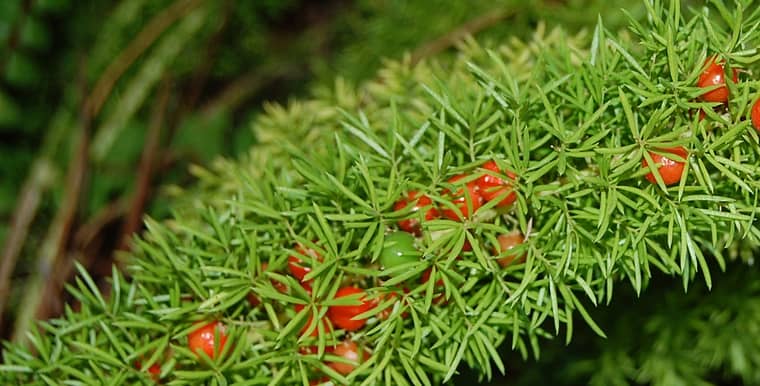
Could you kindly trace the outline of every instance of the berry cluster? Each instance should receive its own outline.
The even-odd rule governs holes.
[[[720,61],[714,56],[708,58],[705,62],[705,68],[698,78],[697,86],[709,90],[700,95],[700,100],[719,104],[714,109],[724,109],[729,100],[730,92],[726,82],[726,70],[724,61]],[[689,152],[683,147],[662,148],[655,152],[649,152],[649,156],[656,165],[660,177],[665,185],[673,185],[680,182],[684,171],[684,164]],[[751,111],[751,124],[760,133],[760,98],[754,102]],[[644,177],[652,183],[657,184],[657,177],[651,172]],[[737,83],[739,71],[733,67],[731,79],[733,83]],[[648,168],[649,164],[646,158],[642,158],[642,168]],[[704,111],[699,110],[699,120],[705,119],[706,115]]]
[[[446,203],[443,208],[436,206],[431,198],[416,191],[411,191],[394,204],[394,210],[399,211],[407,211],[412,214],[424,209],[424,220],[428,221],[441,217],[456,221],[463,221],[471,218],[484,203],[494,201],[496,209],[508,209],[517,199],[514,185],[517,178],[516,174],[508,170],[503,172],[495,160],[490,160],[481,165],[482,171],[476,175],[460,174],[451,177],[448,182],[451,186],[462,186],[452,193],[450,189],[443,189],[442,196]],[[410,244],[415,240],[408,235],[421,236],[422,225],[419,218],[413,217],[398,221],[399,229],[409,233],[392,233],[386,240],[386,246],[389,239],[391,243]],[[500,254],[522,242],[523,236],[518,231],[499,236],[499,244],[493,252]],[[385,267],[393,267],[406,262],[415,261],[414,257],[406,258],[387,256],[382,262]],[[509,265],[516,257],[507,255],[502,257],[497,260],[502,267]],[[470,243],[466,239],[462,251],[471,251]],[[427,281],[430,275],[429,271],[423,275],[423,283]]]
[[[497,211],[508,211],[517,200],[517,174],[504,168],[495,160],[488,160],[472,173],[458,174],[448,179],[446,186],[435,198],[415,190],[408,191],[393,204],[394,211],[403,217],[397,222],[398,230],[392,231],[385,236],[379,263],[385,270],[412,268],[420,263],[422,255],[416,246],[426,230],[425,222],[441,218],[457,221],[481,220],[475,218],[480,208],[488,203]],[[366,326],[371,315],[380,320],[387,320],[393,311],[393,305],[405,300],[403,295],[412,292],[405,285],[400,291],[390,289],[373,297],[364,289],[353,284],[340,287],[327,304],[294,304],[295,318],[301,317],[304,321],[299,332],[302,341],[311,341],[320,335],[338,329],[347,333],[342,340],[331,342],[325,348],[327,366],[342,375],[348,375],[362,362],[368,359],[372,350],[350,334],[361,330]],[[641,159],[642,168],[650,171],[643,177],[653,184],[673,185],[679,183],[685,174],[685,163],[689,155],[684,146],[652,150]],[[197,324],[188,336],[189,349],[200,357],[216,358],[224,354],[228,337],[225,326],[218,321]],[[697,87],[708,89],[699,97],[702,101],[720,104],[715,108],[724,108],[729,99],[729,89],[726,83],[725,63],[713,57],[706,61],[704,70],[698,80]],[[309,275],[324,259],[317,250],[301,245],[296,245],[294,254],[288,257],[287,265],[289,273],[299,284],[311,297],[314,278]],[[526,237],[518,230],[498,236],[492,248],[494,259],[502,268],[525,261],[525,253],[512,251],[525,241]],[[760,98],[751,108],[751,123],[760,133]],[[435,275],[432,267],[414,279],[425,285]],[[160,377],[160,365],[155,364],[145,369],[155,381]],[[318,348],[312,344],[298,349],[302,355],[318,354]],[[289,293],[288,284],[275,280],[270,281],[278,292]],[[250,305],[256,307],[262,304],[262,299],[252,291],[247,298]],[[443,291],[435,291],[433,304],[446,303]],[[738,82],[738,70],[732,69],[732,82]],[[472,251],[469,243],[466,239],[461,252]],[[445,285],[440,278],[434,285],[436,290]],[[329,376],[311,382],[317,384],[329,381]],[[262,273],[271,269],[266,262],[261,267]],[[402,312],[400,316],[405,318],[408,313]]]
[[[394,210],[405,215],[397,224],[399,229],[386,235],[379,262],[383,269],[390,270],[404,265],[415,266],[421,261],[422,255],[414,244],[423,232],[423,222],[442,217],[458,221],[469,219],[485,203],[495,201],[494,208],[507,209],[517,200],[514,184],[517,176],[509,171],[504,173],[495,161],[491,160],[483,164],[477,174],[460,174],[449,179],[448,183],[454,189],[444,189],[440,196],[447,202],[439,206],[429,196],[411,190],[395,203]],[[348,334],[363,329],[368,321],[367,312],[380,320],[388,319],[393,311],[392,305],[402,300],[399,292],[410,293],[406,286],[401,291],[391,290],[373,298],[363,289],[354,285],[339,287],[332,300],[350,297],[350,301],[325,306],[320,304],[314,305],[294,304],[295,318],[304,313],[302,317],[305,321],[299,331],[302,340],[307,341],[329,331],[340,329]],[[189,349],[199,355],[213,359],[224,353],[224,348],[228,338],[223,324],[215,321],[205,324],[201,324],[188,335]],[[350,374],[358,364],[369,358],[370,350],[347,335],[344,339],[325,347],[325,352],[336,358],[325,363],[336,372],[345,375]],[[308,274],[324,259],[317,250],[298,244],[294,249],[295,253],[288,257],[287,267],[291,276],[296,279],[304,291],[311,296],[313,280]],[[518,231],[498,236],[498,244],[493,248],[498,264],[505,267],[516,261],[524,261],[524,257],[509,253],[511,249],[522,243],[525,237]],[[262,302],[261,298],[251,291],[247,298],[250,305],[257,308]],[[317,346],[309,345],[300,348],[299,352],[304,355],[317,354]],[[271,280],[273,287],[284,294],[289,292],[288,286],[276,280]],[[429,281],[433,273],[431,267],[418,278],[423,284]],[[440,293],[433,298],[435,305],[444,302],[444,294]],[[472,250],[468,242],[461,248],[465,252]],[[269,265],[263,262],[261,272],[268,271]],[[311,384],[318,384],[330,378],[320,378]],[[443,280],[437,280],[436,287],[443,287]],[[408,313],[402,312],[400,317],[406,317]],[[421,219],[418,212],[424,213]]]
[[[517,199],[513,185],[517,175],[511,172],[503,174],[495,161],[489,161],[482,165],[482,171],[477,175],[459,174],[447,180],[454,189],[443,189],[441,196],[448,204],[439,206],[428,196],[417,191],[409,191],[395,203],[394,210],[407,215],[397,223],[399,230],[387,234],[379,261],[384,270],[392,270],[406,265],[415,266],[420,262],[422,255],[414,245],[423,232],[423,222],[443,217],[458,221],[469,219],[485,202],[496,201],[495,208],[509,208]],[[361,316],[376,308],[382,308],[374,313],[379,320],[387,320],[393,309],[386,305],[400,301],[401,296],[398,291],[393,290],[371,299],[364,289],[354,286],[345,286],[338,289],[333,299],[352,296],[355,300],[354,305],[332,305],[327,307],[327,312],[323,313],[318,309],[310,312],[300,332],[301,336],[317,337],[320,330],[327,331],[336,328],[349,332],[359,331],[367,324],[367,318]],[[333,346],[327,347],[325,351],[345,360],[326,363],[335,371],[344,375],[351,373],[357,364],[367,359],[370,353],[351,339],[347,338]],[[310,294],[312,280],[307,280],[307,276],[312,270],[312,265],[323,260],[317,251],[298,245],[295,250],[299,256],[291,255],[288,259],[288,269],[291,275],[298,280],[303,288]],[[516,256],[510,255],[506,252],[524,240],[518,231],[501,236],[494,252],[499,254],[498,263],[504,267],[516,260]],[[432,267],[421,275],[420,280],[423,284],[429,281],[432,274]],[[444,294],[437,294],[432,302],[439,304],[444,301]],[[316,346],[302,348],[302,353],[316,353]],[[302,312],[306,306],[295,305],[296,312]],[[318,323],[313,319],[321,314],[325,315]],[[464,244],[463,251],[471,250],[470,244]],[[437,280],[436,287],[443,287],[443,280]],[[409,288],[402,288],[403,293],[410,293]],[[400,315],[405,318],[406,313]]]
[[[396,202],[394,209],[399,210],[409,209],[414,212],[424,208],[426,221],[438,218],[440,214],[449,219],[457,221],[468,219],[486,202],[495,200],[497,208],[507,208],[515,202],[517,196],[513,188],[513,183],[517,176],[512,172],[507,170],[504,176],[495,161],[491,160],[482,165],[483,172],[475,179],[466,174],[459,174],[449,178],[448,183],[455,186],[462,186],[453,193],[448,189],[444,190],[442,196],[451,203],[440,210],[434,206],[432,201],[428,196],[422,195],[416,191],[410,191],[406,197]],[[418,236],[421,229],[420,220],[408,219],[400,222],[399,227],[403,230]]]

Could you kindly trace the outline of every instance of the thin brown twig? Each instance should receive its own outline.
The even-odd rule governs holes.
[[[17,263],[19,255],[23,247],[32,221],[36,215],[42,194],[49,186],[52,179],[52,166],[46,157],[39,157],[32,166],[31,172],[20,191],[16,208],[13,215],[9,234],[3,247],[2,258],[0,265],[0,333],[3,329],[4,313],[11,285],[12,275]],[[26,22],[27,16],[34,4],[33,0],[24,0],[17,21],[12,27],[7,39],[7,53],[12,54],[18,44],[23,27]],[[0,62],[0,73],[4,73],[10,55],[5,55]]]
[[[89,140],[85,134],[86,130],[82,129],[80,133],[80,139],[68,173],[66,187],[63,195],[64,199],[51,225],[41,246],[36,277],[31,279],[24,292],[24,307],[20,311],[15,323],[12,339],[16,341],[23,338],[24,334],[31,326],[35,318],[45,318],[52,313],[51,309],[56,307],[59,297],[56,290],[62,286],[64,276],[68,277],[69,270],[63,262],[65,255],[64,251],[74,222],[78,206],[81,187],[85,173],[85,169],[82,165],[86,165]]]
[[[86,79],[83,71],[79,74],[78,83],[81,88],[82,102],[79,123],[77,145],[72,154],[66,177],[66,183],[63,193],[63,200],[49,228],[40,250],[36,275],[29,282],[24,291],[23,308],[21,308],[15,322],[12,337],[13,342],[23,340],[27,331],[31,328],[34,320],[46,318],[51,314],[53,309],[59,308],[61,300],[59,294],[64,282],[69,275],[71,263],[67,258],[66,248],[71,238],[72,231],[76,218],[89,162],[89,151],[92,117],[86,104]],[[81,70],[86,67],[80,65]]]
[[[247,73],[229,82],[227,86],[207,103],[199,109],[202,116],[209,117],[223,110],[234,110],[250,96],[261,89],[266,83],[282,77],[299,69],[299,67],[286,65],[275,68],[260,68]]]
[[[15,210],[13,214],[10,230],[5,242],[2,253],[2,261],[0,261],[0,331],[3,331],[3,317],[11,286],[11,278],[22,250],[31,224],[38,210],[42,195],[52,184],[55,172],[48,158],[43,157],[35,161],[30,174],[20,190]]]
[[[425,58],[432,56],[450,47],[468,35],[474,35],[483,30],[495,25],[500,22],[514,15],[514,11],[510,11],[502,9],[497,9],[470,20],[459,27],[437,38],[418,47],[412,52],[410,61],[412,65],[416,65],[420,61]]]
[[[190,83],[190,89],[187,93],[177,115],[180,118],[195,107],[207,82],[208,77],[217,58],[217,53],[223,44],[224,34],[227,28],[230,17],[232,6],[230,1],[225,1],[222,8],[221,17],[216,30],[206,43],[205,52],[201,63],[192,76]]]
[[[222,44],[222,40],[230,18],[230,14],[232,10],[232,5],[230,1],[225,1],[223,5],[221,20],[218,25],[217,29],[207,41],[205,45],[205,52],[201,64],[196,68],[191,77],[190,84],[190,90],[184,93],[180,99],[176,111],[166,119],[165,125],[167,129],[166,142],[171,143],[182,120],[195,109],[205,87],[210,74],[217,57],[217,53]]]
[[[117,81],[144,51],[148,49],[169,26],[201,4],[204,0],[177,0],[150,20],[140,32],[120,54],[113,60],[100,77],[93,88],[86,104],[90,116],[96,117]]]
[[[90,217],[87,222],[79,226],[73,238],[73,247],[80,250],[86,249],[95,239],[99,237],[108,225],[120,219],[127,212],[128,202],[123,196],[101,207],[98,212]]]
[[[51,273],[50,279],[46,281],[41,294],[41,300],[35,316],[38,319],[46,319],[56,310],[60,308],[61,299],[60,295],[63,285],[70,275],[71,269],[71,262],[67,257],[66,251],[73,232],[89,164],[89,152],[91,133],[92,116],[84,105],[82,109],[79,123],[80,127],[79,140],[71,161],[67,175],[63,201],[59,212],[62,224],[59,235],[55,241],[55,251],[51,266],[55,268]],[[82,95],[86,95],[86,89],[84,77],[79,81],[83,90]]]
[[[137,185],[127,212],[127,216],[123,224],[117,249],[124,250],[129,247],[129,240],[132,235],[139,230],[144,209],[150,193],[151,185],[161,150],[161,138],[167,109],[171,94],[172,84],[170,78],[166,77],[158,90],[157,101],[152,112],[146,140],[139,164],[137,176]]]

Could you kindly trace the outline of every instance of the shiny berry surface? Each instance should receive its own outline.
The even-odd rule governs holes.
[[[700,76],[697,83],[698,87],[705,88],[722,85],[722,87],[718,87],[701,95],[700,98],[704,101],[709,102],[726,103],[729,98],[729,90],[726,85],[725,66],[725,62],[716,62],[716,58],[712,57],[707,59],[704,70]],[[734,83],[738,82],[737,72],[734,68],[732,79]]]
[[[453,177],[448,180],[449,183],[458,186],[465,185],[458,189],[453,193],[447,189],[442,193],[458,208],[458,211],[445,206],[441,212],[446,218],[457,221],[461,221],[469,218],[479,209],[482,204],[482,198],[479,192],[479,188],[475,181],[471,181],[466,184],[460,181],[468,177],[465,173]]]
[[[296,255],[291,255],[288,259],[288,267],[292,275],[303,282],[305,277],[311,270],[311,263],[303,261],[302,258]],[[321,261],[322,257],[314,250],[309,248],[305,248],[299,245],[296,250],[300,255],[307,256],[314,260]]]
[[[751,121],[753,126],[756,130],[760,132],[760,99],[759,99],[757,100],[756,100],[752,107],[751,112]]]
[[[197,328],[188,334],[188,343],[189,349],[199,355],[203,351],[209,358],[214,359],[224,348],[228,339],[225,326],[221,323],[216,321],[204,324],[199,324]]]
[[[496,251],[499,257],[497,260],[500,266],[505,267],[516,261],[520,262],[524,262],[525,258],[524,254],[519,256],[513,253],[509,253],[511,249],[522,244],[525,237],[519,232],[510,232],[512,233],[502,234],[497,237],[498,244]]]
[[[370,356],[353,341],[346,339],[337,345],[333,350],[333,354],[346,360],[353,363],[335,362],[330,362],[328,365],[337,372],[343,375],[348,375],[362,362]]]
[[[517,175],[507,170],[505,179],[496,175],[504,174],[494,160],[489,160],[480,167],[492,173],[484,172],[483,175],[476,180],[480,196],[486,201],[491,201],[500,197],[504,197],[495,205],[498,207],[508,207],[516,201],[517,196],[513,189],[512,182]]]
[[[409,233],[398,231],[385,236],[384,241],[383,248],[380,255],[379,260],[384,268],[389,269],[396,267],[400,265],[412,263],[420,260],[422,254],[415,248],[415,238]]]
[[[342,287],[336,292],[335,299],[352,295],[361,295],[359,298],[361,304],[354,305],[330,306],[327,314],[333,324],[347,331],[356,331],[363,327],[366,323],[366,319],[354,319],[356,316],[368,311],[374,306],[370,300],[365,300],[366,294],[364,290],[356,287]]]
[[[671,185],[676,184],[680,181],[684,168],[684,163],[653,152],[650,152],[649,154],[658,167],[658,171],[663,180],[666,185]],[[688,158],[688,153],[686,149],[682,147],[677,147],[675,148],[662,149],[662,152],[674,154],[684,159]],[[657,183],[656,178],[653,173],[649,172],[645,177],[648,181],[654,184]],[[648,168],[648,163],[645,157],[642,161],[642,168]]]
[[[416,191],[410,191],[405,197],[397,201],[394,205],[394,211],[400,211],[408,208],[412,212],[416,212],[422,209],[425,209],[424,219],[429,221],[439,217],[439,212],[434,205],[432,200],[428,196],[423,195]],[[399,228],[407,232],[417,235],[419,235],[421,231],[421,224],[419,218],[415,216],[416,217],[400,220],[398,223]]]

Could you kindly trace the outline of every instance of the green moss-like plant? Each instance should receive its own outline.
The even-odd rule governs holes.
[[[109,296],[104,296],[84,272],[71,291],[82,305],[29,335],[30,348],[7,344],[0,379],[9,384],[84,384],[153,382],[147,368],[160,365],[159,381],[171,384],[304,384],[327,377],[337,384],[438,384],[450,380],[465,364],[487,378],[510,367],[496,350],[504,341],[525,358],[539,355],[542,339],[560,336],[569,344],[579,322],[606,336],[588,311],[596,305],[613,303],[615,287],[624,284],[642,293],[656,271],[680,281],[685,289],[697,278],[712,286],[712,272],[751,255],[759,241],[757,193],[760,188],[760,141],[747,116],[756,97],[760,14],[747,1],[683,11],[678,2],[650,1],[646,25],[632,22],[628,33],[613,34],[599,21],[593,33],[568,36],[560,30],[545,31],[539,26],[532,40],[486,48],[468,39],[455,58],[418,64],[390,63],[375,80],[356,89],[341,82],[310,100],[268,107],[268,113],[253,124],[260,143],[239,161],[221,160],[208,169],[195,168],[199,186],[178,196],[174,216],[165,222],[147,221],[148,232],[134,243],[127,279],[115,270]],[[479,166],[491,159],[517,175],[512,184],[518,200],[507,209],[489,201],[461,222],[444,218],[425,221],[422,211],[394,210],[395,203],[411,189],[427,194],[440,209],[457,211],[450,193],[462,188],[447,181],[463,172],[468,182],[485,173]],[[424,224],[416,245],[422,256],[418,262],[390,268],[379,265],[386,238],[403,218],[417,218]],[[359,331],[347,332],[307,320],[324,318],[329,306],[357,304],[359,298],[333,299],[339,287],[350,284],[365,289],[373,308],[359,317],[368,321]],[[699,101],[705,90],[695,86],[706,59],[715,55],[740,72],[738,84],[729,83],[730,101],[724,106]],[[678,145],[688,150],[681,182],[668,188],[657,172],[657,185],[644,179],[653,164],[650,153]],[[197,355],[187,347],[188,335],[199,322],[212,320],[226,324],[229,343],[213,358]],[[358,342],[370,354],[351,374],[341,374],[327,364],[339,361],[329,349],[345,338]],[[308,288],[288,273],[290,255],[312,266]],[[499,235],[517,231],[526,236],[522,245],[506,253],[495,252]],[[526,257],[504,267],[497,261],[517,253]],[[416,279],[429,269],[429,281]],[[298,251],[311,248],[317,255]]]

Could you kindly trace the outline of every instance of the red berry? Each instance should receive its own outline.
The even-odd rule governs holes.
[[[325,384],[331,381],[329,377],[323,377],[316,380],[311,380],[309,383],[310,386],[316,386]]]
[[[313,269],[309,266],[305,265],[303,260],[299,257],[294,255],[290,255],[288,259],[288,266],[290,271],[292,275],[298,279],[303,282],[306,275]],[[322,261],[322,257],[314,250],[309,248],[307,249],[300,245],[295,250],[300,254],[306,256],[318,261]]]
[[[304,325],[300,330],[300,335],[303,336],[306,334],[309,329],[314,328],[309,335],[311,337],[317,337],[319,333],[320,325],[315,325],[314,318],[314,314],[310,311],[307,321]],[[322,318],[320,322],[321,322],[321,327],[323,331],[327,332],[329,331],[329,327],[327,318]],[[305,306],[301,304],[295,304],[294,309],[295,307],[296,312],[299,312],[305,308]]]
[[[318,353],[318,346],[312,345],[310,346],[302,346],[298,348],[299,353],[303,355],[316,354]],[[328,347],[327,346],[325,350],[329,352]]]
[[[250,291],[247,295],[247,300],[252,307],[256,307],[261,304],[261,300],[255,293],[251,292]]]
[[[677,183],[680,181],[684,168],[684,163],[653,152],[648,152],[653,160],[658,165],[658,171],[666,185],[672,185]],[[684,159],[688,157],[688,153],[686,149],[682,147],[672,148],[660,149],[661,151],[677,155]],[[657,183],[654,175],[650,172],[644,177],[653,184]],[[645,157],[642,161],[642,167],[647,169],[648,165]]]
[[[403,210],[411,205],[411,211],[416,212],[423,208],[428,208],[425,212],[425,220],[432,220],[439,217],[439,213],[433,204],[432,200],[427,196],[423,195],[416,191],[409,191],[406,197],[399,199],[394,205],[394,210],[397,211]],[[421,225],[418,218],[410,218],[398,221],[399,228],[407,232],[419,235],[421,229]]]
[[[727,103],[729,96],[729,89],[725,86],[726,82],[725,77],[725,64],[723,61],[717,62],[715,57],[711,57],[706,60],[705,65],[706,67],[700,76],[697,83],[698,87],[703,88],[719,85],[724,85],[721,87],[716,88],[701,95],[700,98],[705,101],[710,102]],[[738,78],[736,69],[733,69],[732,79],[734,83],[738,83]]]
[[[421,277],[421,281],[423,284],[429,281],[430,277],[432,273],[432,268],[429,268],[425,271],[424,271]],[[441,279],[440,279],[436,281],[436,286],[443,286],[444,284],[443,280]]]
[[[281,282],[280,282],[273,279],[269,281],[271,282],[271,284],[281,293],[287,293],[288,289],[287,285]],[[262,274],[268,270],[268,263],[264,262],[266,263],[262,263],[261,268]]]
[[[443,190],[443,195],[449,197],[451,201],[460,211],[457,211],[447,207],[442,210],[443,215],[451,220],[460,221],[468,218],[482,206],[482,198],[478,191],[478,187],[475,181],[472,181],[466,184],[465,188],[461,188],[452,194],[449,189]],[[459,174],[449,179],[448,182],[454,185],[460,185],[463,183],[456,183],[460,180],[468,176],[464,174]],[[472,212],[468,207],[468,199],[471,203],[472,207]]]
[[[699,109],[698,117],[699,121],[701,121],[705,119],[707,115],[704,109]]]
[[[148,370],[148,372],[154,380],[158,380],[160,377],[161,369],[159,365],[157,364],[153,364]]]
[[[333,362],[327,363],[331,368],[342,375],[349,375],[360,363],[369,358],[369,354],[358,346],[355,342],[347,339],[337,345],[333,350],[333,354],[354,363],[352,364],[341,362]]]
[[[760,99],[758,99],[753,105],[751,112],[751,121],[753,126],[756,130],[760,132]]]
[[[199,323],[197,328],[188,334],[188,343],[190,350],[198,355],[199,355],[202,350],[209,358],[214,359],[218,354],[222,352],[227,341],[226,327],[220,322],[215,321],[205,324]],[[216,341],[218,334],[219,342]]]
[[[497,261],[503,268],[511,264],[516,260],[522,264],[525,260],[525,255],[518,256],[514,254],[506,254],[511,249],[523,243],[524,237],[518,230],[507,234],[502,234],[497,237],[498,245],[495,251],[499,256],[504,256],[498,258]]]
[[[313,289],[310,282],[305,282],[301,283],[302,288],[304,289],[309,296],[310,297],[311,297],[313,290]]]
[[[392,291],[384,294],[381,294],[378,298],[374,299],[373,306],[377,306],[388,299],[396,299],[400,296],[396,291]],[[387,320],[390,316],[393,311],[395,305],[394,304],[399,302],[398,299],[395,303],[390,305],[383,309],[377,314],[377,318],[381,320]],[[401,317],[405,319],[408,315],[408,312],[405,311],[401,313]],[[409,290],[405,288],[404,292],[408,294]]]
[[[510,171],[506,171],[507,179],[499,177],[502,173],[495,161],[489,160],[481,166],[482,168],[494,173],[494,174],[485,173],[475,181],[479,189],[479,193],[485,201],[491,201],[501,196],[505,197],[495,206],[500,207],[506,207],[514,203],[517,197],[513,189],[511,180],[516,180],[516,174]]]
[[[359,298],[363,302],[358,305],[334,306],[330,306],[327,314],[333,324],[347,331],[355,331],[363,327],[366,323],[366,319],[355,320],[354,317],[370,310],[373,306],[371,300],[365,300],[366,295]],[[335,299],[342,297],[357,294],[367,295],[362,289],[355,287],[342,287],[336,292]]]
[[[151,379],[156,382],[160,379],[161,368],[159,364],[155,363],[154,364],[149,367],[149,368],[145,370],[149,374],[150,374]],[[142,365],[140,361],[136,361],[135,364],[135,368],[140,369],[141,369]]]
[[[398,294],[394,291],[385,294],[381,294],[378,298],[374,299],[374,304],[376,307],[378,306],[387,299],[394,299],[398,297]],[[386,320],[390,315],[393,309],[393,304],[383,309],[377,313],[377,318],[381,320]]]
[[[252,307],[255,307],[261,304],[261,300],[255,293],[251,292],[247,296],[247,300]],[[279,292],[283,293],[287,293],[288,288],[285,284],[275,280],[269,280],[272,284]],[[261,271],[263,277],[263,272],[267,271],[268,263],[265,262],[261,264]]]

